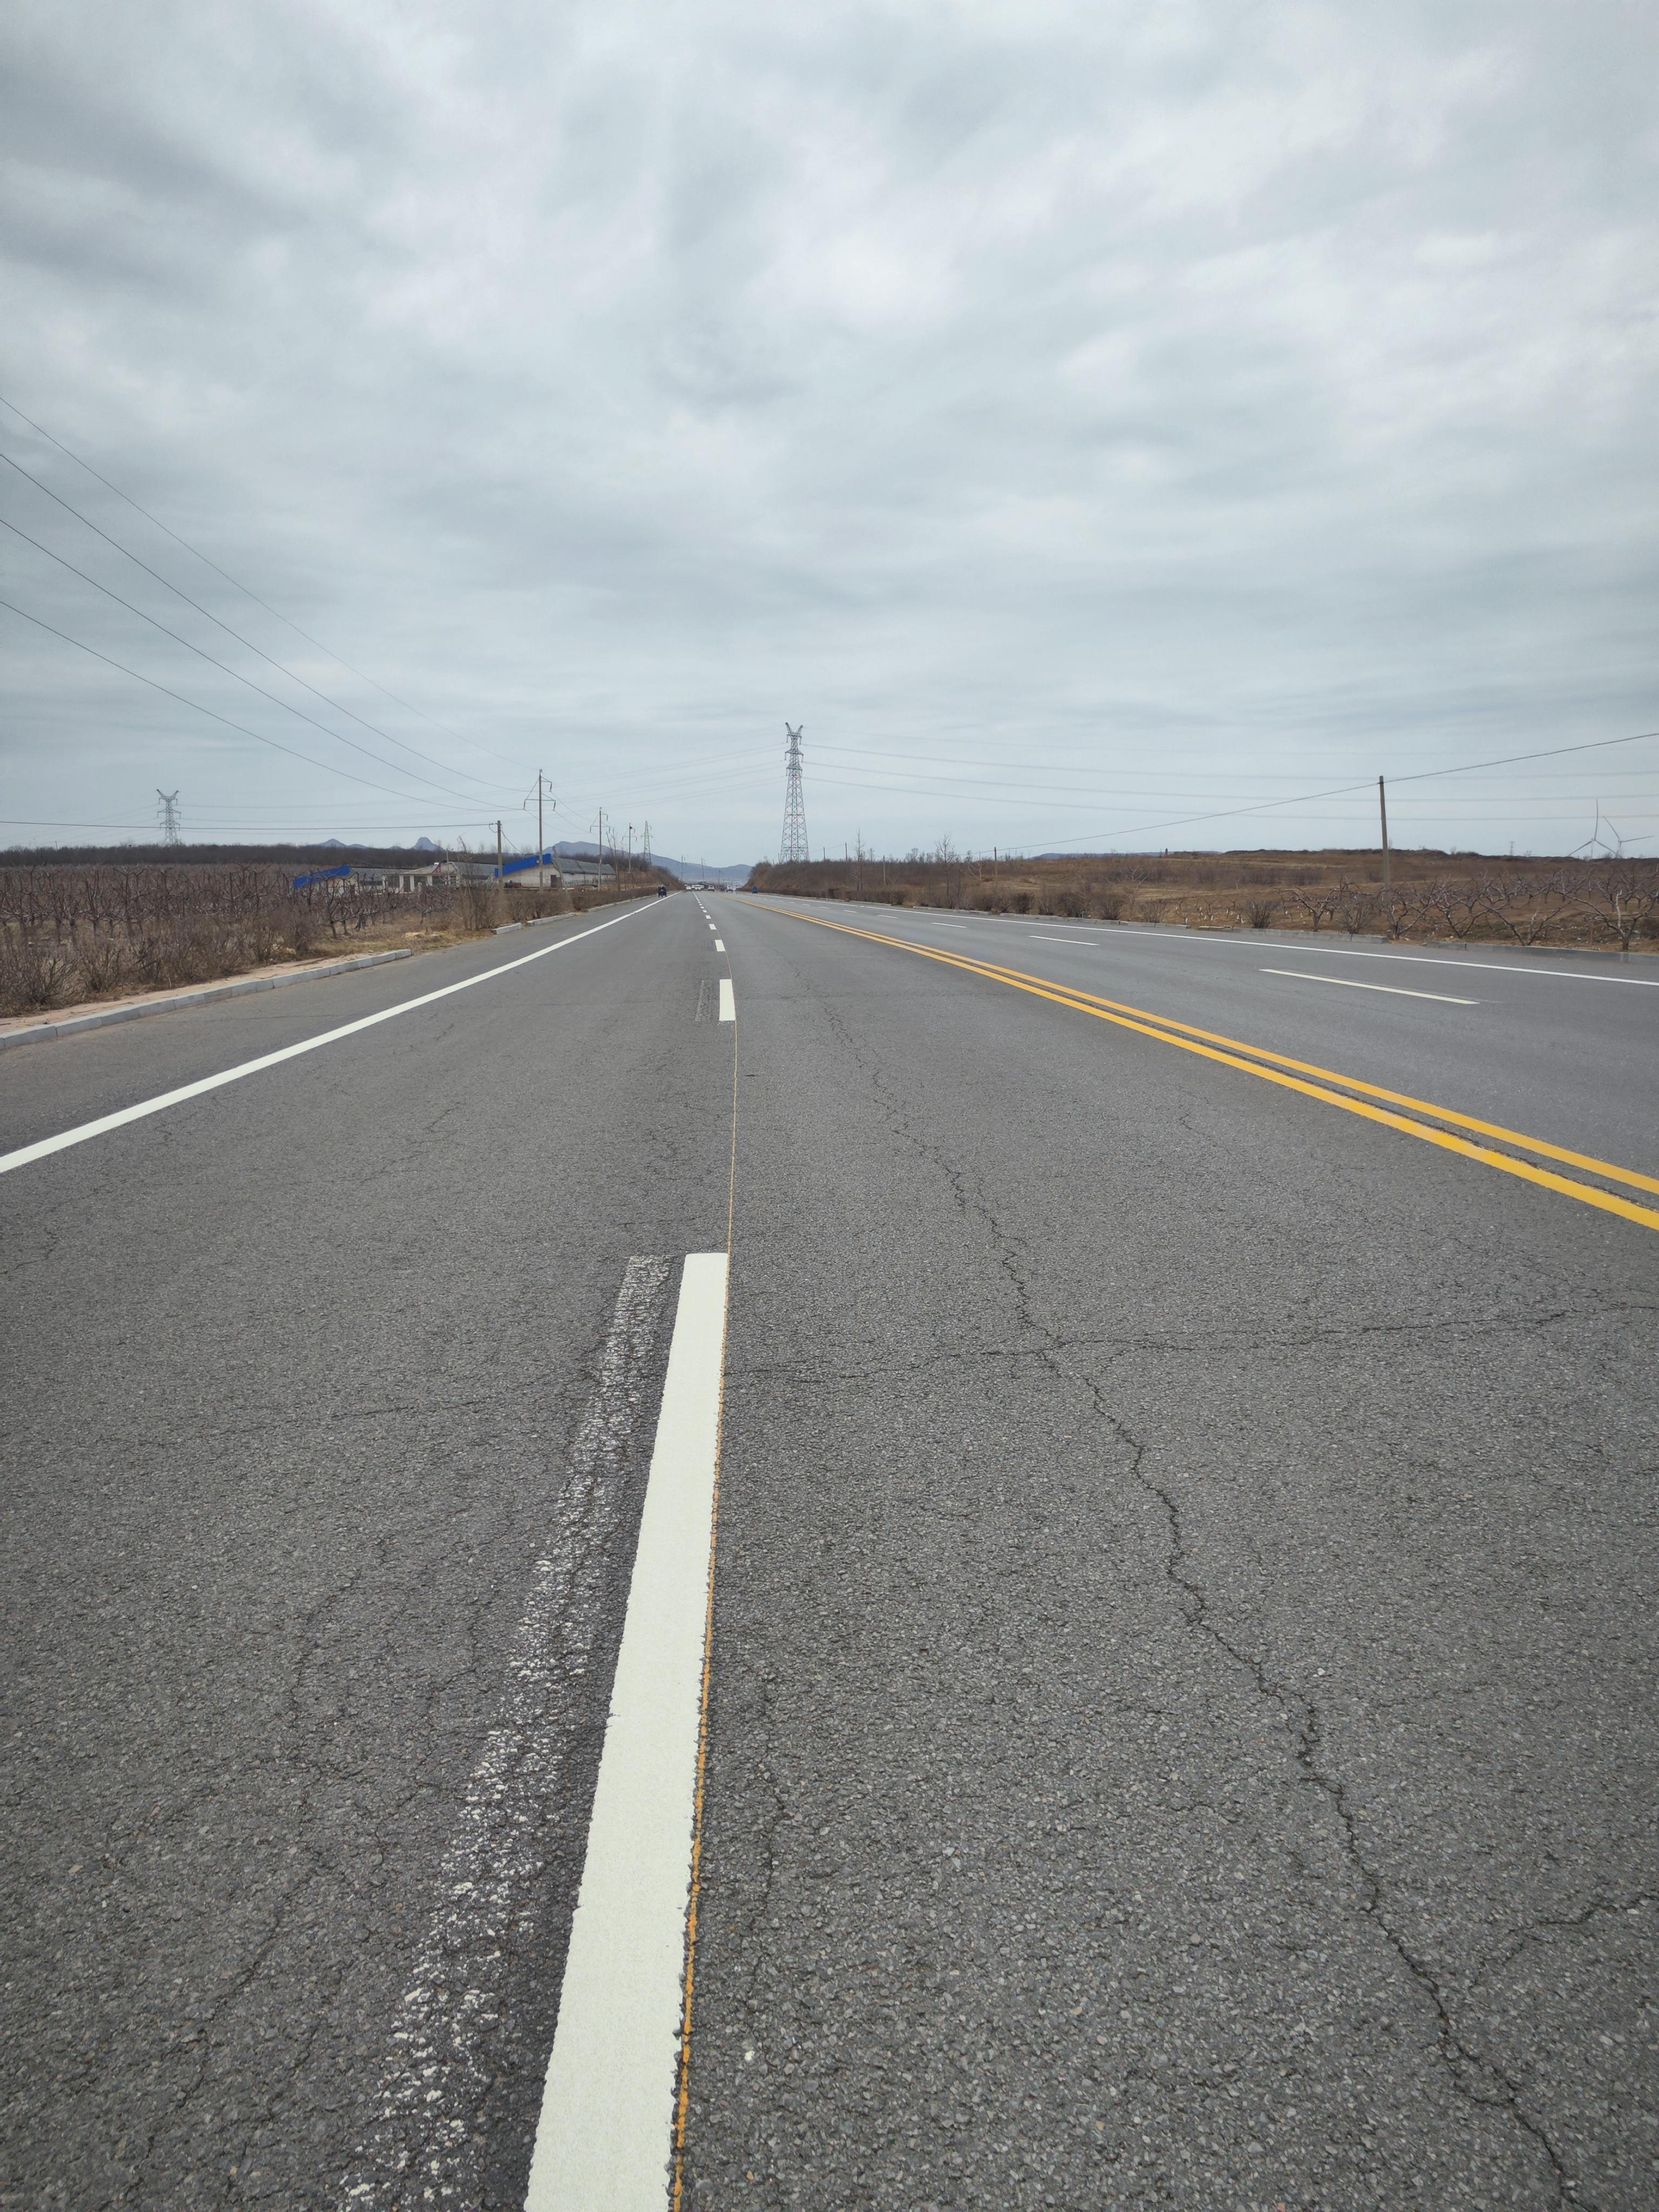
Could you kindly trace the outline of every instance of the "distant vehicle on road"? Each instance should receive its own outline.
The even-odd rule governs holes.
[[[659,898],[665,898],[669,896],[668,888],[665,884],[659,884],[657,888],[656,896]]]

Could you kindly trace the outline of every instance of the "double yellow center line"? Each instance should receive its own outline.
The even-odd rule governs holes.
[[[1659,1210],[1601,1186],[1607,1183],[1659,1196],[1659,1180],[1466,1115],[1174,1019],[1006,967],[890,935],[774,907],[811,925],[901,950],[1050,1001],[1267,1081],[1644,1226],[1659,1231]],[[1558,1172],[1559,1167],[1576,1170],[1577,1176]]]

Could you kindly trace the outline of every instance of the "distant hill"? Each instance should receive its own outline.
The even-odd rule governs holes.
[[[719,881],[738,885],[747,881],[754,864],[712,864],[673,858],[655,850],[651,855],[653,863],[682,879]],[[562,841],[550,848],[555,854],[585,858],[598,858],[598,844],[586,841]],[[614,857],[614,848],[606,846],[606,858]]]

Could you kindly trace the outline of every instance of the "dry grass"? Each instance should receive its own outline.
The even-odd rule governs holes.
[[[750,880],[755,889],[787,895],[1203,928],[1274,927],[1443,941],[1616,947],[1627,951],[1643,943],[1659,944],[1659,861],[1640,859],[1543,861],[1413,851],[1394,854],[1386,896],[1378,852],[1263,852],[1110,856],[992,863],[945,851],[929,856],[758,867]]]
[[[286,872],[272,866],[200,864],[82,866],[45,864],[0,867],[0,1014],[27,1015],[96,1000],[218,981],[263,966],[405,946],[425,951],[485,933],[502,921],[584,910],[650,890],[657,878],[643,876],[622,886],[586,885],[572,890],[481,884],[442,884],[409,894],[326,882],[295,890]]]

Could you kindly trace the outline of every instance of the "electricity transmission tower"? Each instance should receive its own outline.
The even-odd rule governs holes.
[[[786,724],[787,742],[786,760],[786,803],[779,863],[806,862],[810,858],[805,818],[802,777],[801,729]]]
[[[182,843],[179,808],[179,792],[167,794],[158,789],[156,794],[158,801],[157,817],[161,830],[161,842],[167,847],[176,847]]]

